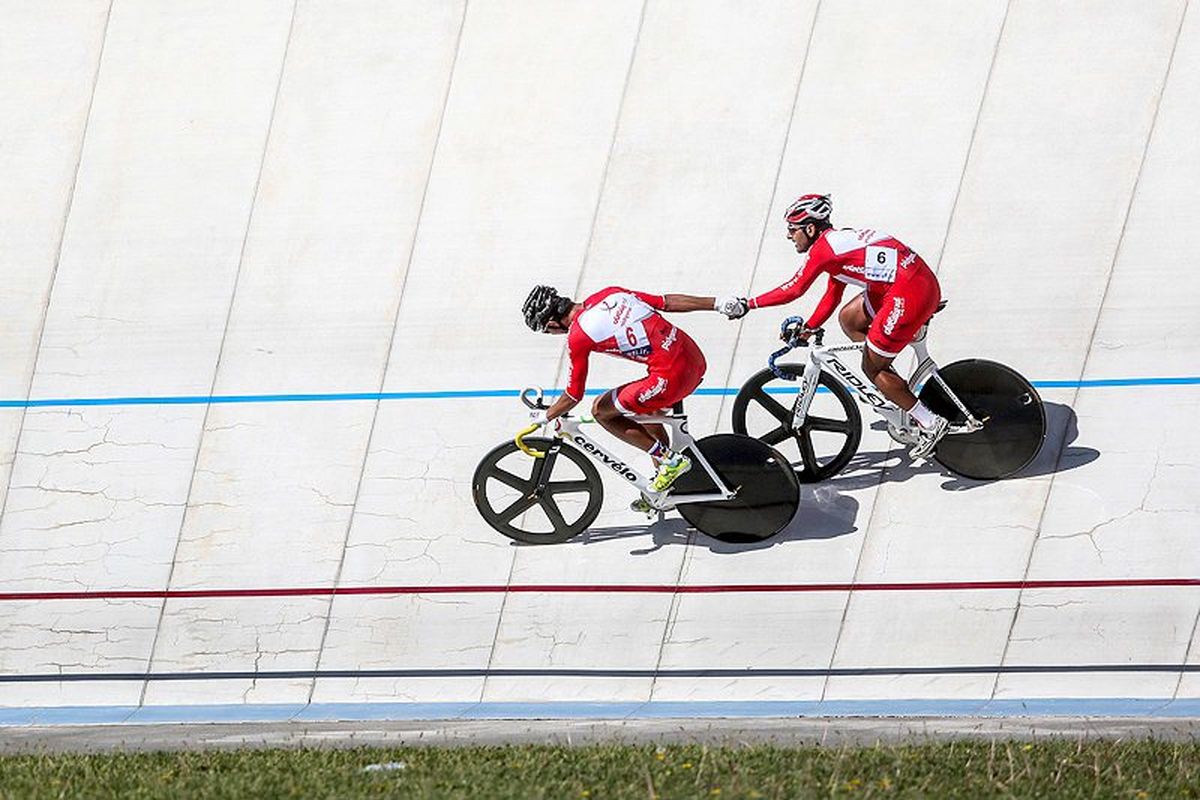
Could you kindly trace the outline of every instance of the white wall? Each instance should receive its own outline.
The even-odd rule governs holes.
[[[853,700],[879,698],[1200,697],[1195,674],[940,672],[942,666],[1200,663],[1200,588],[1119,586],[1132,579],[1196,577],[1197,385],[1087,386],[1088,380],[1200,376],[1200,348],[1187,333],[1196,279],[1189,255],[1200,162],[1200,20],[1184,3],[883,2],[557,2],[325,0],[163,3],[0,1],[0,105],[19,111],[0,118],[0,358],[0,619],[0,706],[427,701]],[[832,191],[838,224],[882,227],[910,243],[936,268],[950,305],[934,326],[933,351],[944,360],[985,355],[1066,387],[1043,390],[1055,423],[1049,447],[1026,477],[980,487],[910,463],[881,431],[868,430],[850,471],[805,492],[798,520],[769,546],[737,549],[699,536],[674,517],[647,529],[615,481],[593,532],[561,547],[516,547],[481,522],[469,499],[473,465],[524,421],[517,401],[479,391],[563,383],[562,340],[529,335],[517,313],[530,285],[545,282],[581,295],[610,284],[695,293],[761,292],[788,279],[797,265],[779,216],[797,193]],[[763,364],[781,317],[813,307],[809,299],[732,324],[713,313],[678,318],[709,356],[705,388],[736,387]],[[683,585],[837,584],[797,593],[462,591],[470,586]],[[152,398],[377,392],[465,392],[458,397],[177,404]],[[731,399],[713,394],[690,402],[696,431],[728,430]],[[451,678],[329,676],[330,671],[467,669]],[[671,669],[792,670],[791,676],[671,677]],[[638,374],[617,361],[594,364],[591,386],[611,386]],[[1116,586],[1019,589],[1013,581],[1107,580]],[[833,670],[925,666],[931,674],[862,677]],[[194,672],[196,681],[115,680],[115,676]],[[847,586],[917,583],[927,590],[848,591]],[[1003,580],[1004,588],[934,589],[933,584]],[[627,677],[565,675],[570,670],[643,670]],[[60,672],[92,676],[90,681],[14,680]],[[295,676],[257,680],[247,673],[279,670]]]

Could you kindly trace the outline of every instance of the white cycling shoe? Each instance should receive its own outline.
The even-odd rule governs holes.
[[[919,429],[919,439],[910,452],[911,457],[915,459],[930,459],[937,445],[949,430],[949,421],[945,418],[938,416],[931,427]]]

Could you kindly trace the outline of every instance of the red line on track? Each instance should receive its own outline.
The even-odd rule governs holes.
[[[606,584],[486,585],[380,586],[150,590],[113,590],[29,592],[0,592],[0,601],[168,599],[342,596],[367,595],[476,594],[530,593],[537,594],[594,593],[605,594],[628,593],[664,594],[766,593],[944,591],[1045,589],[1083,588],[1200,587],[1200,578],[1130,578],[1115,579],[1072,580],[1068,579],[1036,580],[861,583],[659,585],[641,584]]]

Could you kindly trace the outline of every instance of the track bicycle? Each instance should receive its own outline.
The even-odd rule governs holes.
[[[668,414],[631,417],[639,423],[662,424],[670,429],[672,448],[689,456],[693,467],[678,478],[667,493],[650,491],[651,476],[638,471],[591,438],[585,430],[593,418],[565,415],[548,423],[553,436],[534,437],[538,424],[524,429],[513,439],[494,448],[479,462],[472,479],[474,503],[486,522],[499,533],[526,544],[551,544],[565,542],[585,531],[597,517],[603,501],[603,483],[592,459],[645,495],[652,507],[661,513],[674,509],[698,531],[727,542],[759,541],[775,535],[791,521],[799,504],[799,482],[787,459],[768,444],[746,435],[723,433],[695,439],[689,434],[681,402]],[[547,409],[541,388],[525,388],[519,398],[529,409]]]
[[[862,432],[862,419],[855,400],[869,406],[886,421],[889,436],[902,445],[916,444],[920,430],[908,413],[884,398],[872,383],[845,365],[837,355],[862,350],[863,342],[823,347],[824,330],[809,331],[813,346],[805,339],[802,317],[789,317],[780,325],[787,345],[769,356],[768,367],[752,376],[739,391],[733,406],[733,431],[754,436],[773,447],[789,443],[785,452],[799,451],[793,462],[800,482],[820,482],[840,472],[857,452]],[[907,384],[927,407],[950,421],[950,427],[931,455],[939,464],[964,477],[991,481],[1010,476],[1025,468],[1037,455],[1047,434],[1044,406],[1035,388],[1012,368],[986,359],[964,359],[939,368],[929,354],[926,342],[928,323],[911,344],[918,362]],[[776,364],[777,359],[798,347],[808,347],[808,360],[801,364]],[[785,388],[787,382],[799,382],[798,388]]]

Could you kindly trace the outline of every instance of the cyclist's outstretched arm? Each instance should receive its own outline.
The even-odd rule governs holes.
[[[545,412],[545,420],[552,420],[564,415],[574,408],[580,401],[564,391],[551,405]]]
[[[750,309],[764,308],[788,303],[800,297],[806,292],[821,273],[810,264],[806,264],[787,282],[769,291],[749,299],[748,304]]]
[[[808,328],[819,328],[825,323],[839,304],[844,294],[846,284],[831,277],[825,292],[806,323]]]
[[[567,388],[551,405],[545,412],[545,420],[552,420],[567,413],[577,405],[584,396],[588,371],[591,339],[575,325],[568,335],[568,359],[570,367]]]
[[[711,296],[698,296],[683,294],[667,294],[663,296],[664,300],[663,310],[669,312],[712,311],[716,309],[716,298]]]

